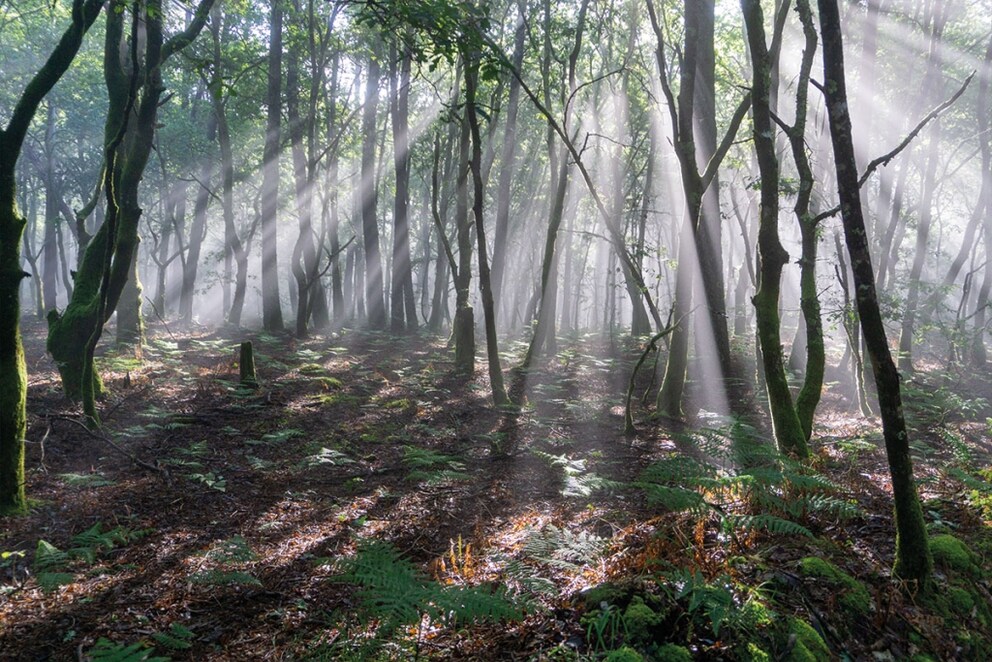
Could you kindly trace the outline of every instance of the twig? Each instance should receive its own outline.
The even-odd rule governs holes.
[[[628,385],[625,404],[624,425],[624,434],[631,435],[636,431],[634,427],[631,411],[631,402],[636,376],[640,368],[646,359],[647,355],[654,350],[657,342],[675,330],[682,322],[689,313],[686,313],[675,322],[666,327],[652,337],[646,346],[632,372]]]
[[[139,467],[159,474],[163,476],[167,482],[171,484],[171,476],[167,470],[162,467],[151,464],[139,458],[134,454],[122,447],[111,439],[90,429],[82,422],[72,417],[57,415],[49,415],[49,420],[53,421],[57,420],[69,422],[77,426],[92,438],[103,442],[119,453],[125,456],[134,464]]]
[[[171,331],[167,323],[158,309],[153,300],[151,300],[146,294],[145,299],[148,301],[159,320],[162,322],[166,330],[174,341],[178,342],[178,340]]]

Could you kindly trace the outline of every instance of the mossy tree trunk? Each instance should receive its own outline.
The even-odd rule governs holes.
[[[779,308],[782,271],[789,257],[780,242],[778,228],[779,167],[769,103],[772,60],[765,38],[763,14],[758,0],[741,0],[752,64],[752,110],[753,140],[760,173],[760,196],[758,238],[758,255],[759,261],[758,288],[753,300],[756,314],[757,330],[765,376],[766,389],[776,442],[780,451],[804,458],[809,455],[806,441],[787,381],[782,347]]]
[[[837,0],[818,0],[824,64],[824,90],[836,165],[837,182],[846,241],[854,275],[856,299],[862,329],[871,360],[877,387],[886,450],[892,482],[896,531],[896,558],[893,572],[902,579],[914,581],[925,590],[930,584],[933,566],[926,527],[914,479],[908,437],[901,399],[900,378],[891,354],[878,304],[875,282],[861,204],[850,117],[848,112],[842,36]]]
[[[160,0],[147,0],[139,13],[143,18],[145,36],[143,54],[133,47],[128,57],[121,52],[127,11],[117,11],[121,4],[107,12],[104,71],[110,101],[105,129],[106,150],[103,188],[107,195],[107,214],[104,222],[88,244],[77,271],[72,298],[62,314],[50,312],[47,346],[59,370],[66,396],[82,401],[84,410],[91,423],[97,423],[94,399],[103,388],[93,364],[93,355],[104,325],[116,308],[130,275],[138,242],[138,226],[142,211],[138,201],[138,190],[152,147],[159,103],[163,90],[160,67],[173,54],[186,47],[204,26],[213,0],[202,0],[187,28],[163,43],[162,33],[162,6]],[[139,63],[139,71],[125,71],[124,62]]]
[[[818,220],[811,208],[814,177],[806,149],[807,94],[814,57],[817,46],[817,37],[809,0],[797,0],[796,7],[802,24],[805,41],[799,76],[797,82],[795,123],[790,127],[784,127],[799,176],[798,192],[794,210],[801,232],[800,283],[800,300],[805,338],[805,372],[803,384],[796,398],[796,410],[806,441],[811,438],[814,415],[821,396],[825,369],[825,351],[820,303],[816,283],[816,265],[819,239]]]
[[[26,369],[19,328],[20,310],[19,290],[22,279],[28,275],[20,268],[20,249],[26,222],[18,211],[16,201],[16,165],[30,124],[44,98],[67,70],[79,49],[84,36],[96,19],[102,7],[102,0],[73,0],[71,22],[48,58],[29,82],[15,105],[9,122],[0,132],[0,512],[19,512],[26,508],[24,465],[24,441],[26,433]]]

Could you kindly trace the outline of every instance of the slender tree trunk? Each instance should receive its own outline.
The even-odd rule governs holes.
[[[471,240],[471,222],[469,218],[468,189],[467,181],[470,168],[470,129],[467,117],[462,116],[460,123],[460,129],[458,159],[458,168],[456,182],[456,204],[455,219],[458,254],[458,268],[454,275],[456,294],[456,307],[453,331],[455,350],[454,371],[461,374],[470,375],[474,373],[475,338],[474,333],[474,311],[469,301],[471,280],[472,249]],[[460,82],[463,77],[460,71],[456,78]],[[465,62],[460,60],[460,69],[464,68]]]
[[[267,332],[282,331],[284,327],[281,307],[278,274],[277,241],[277,213],[278,209],[281,111],[282,39],[283,7],[280,0],[272,0],[270,18],[270,39],[268,59],[268,78],[266,98],[267,115],[266,132],[263,159],[263,175],[261,204],[262,262],[262,274],[261,278],[263,326]]]
[[[411,57],[407,54],[400,56],[397,70],[395,50],[390,78],[391,90],[391,108],[394,150],[395,188],[394,207],[393,254],[390,309],[390,328],[395,332],[413,331],[418,327],[413,295],[412,268],[410,258],[409,223],[408,219],[411,156],[408,124],[409,114],[409,96]]]
[[[370,55],[366,72],[365,99],[363,108],[361,178],[360,188],[362,225],[366,274],[365,283],[365,295],[369,327],[373,329],[384,329],[386,325],[385,303],[383,297],[383,273],[379,242],[377,211],[377,181],[375,169],[376,128],[380,69],[377,53],[373,51]]]
[[[757,291],[753,299],[766,386],[776,443],[781,451],[804,458],[809,455],[805,435],[795,408],[785,372],[779,312],[781,278],[788,256],[779,239],[778,224],[779,171],[769,99],[771,59],[766,45],[762,11],[758,0],[741,0],[746,27],[747,38],[752,64],[752,109],[753,139],[761,178],[758,239],[759,276]]]
[[[214,158],[210,154],[201,166],[200,179],[194,204],[193,220],[191,226],[186,260],[183,266],[182,288],[180,294],[180,318],[182,325],[188,328],[193,324],[193,303],[201,251],[206,232],[207,211],[210,200],[211,192],[208,188],[213,175]],[[207,121],[206,131],[208,144],[212,144],[216,138],[216,114],[211,113]]]
[[[494,405],[499,406],[509,403],[504,385],[497,341],[496,318],[487,253],[483,215],[484,209],[484,187],[482,173],[482,157],[481,140],[476,108],[476,96],[478,81],[479,60],[477,54],[469,54],[466,66],[466,113],[472,141],[471,166],[474,192],[473,203],[478,250],[479,272],[479,283],[484,313],[486,336],[488,371]]]
[[[901,399],[899,375],[891,356],[879,308],[860,199],[850,117],[848,112],[841,27],[837,0],[818,0],[823,51],[825,93],[836,165],[836,174],[846,241],[853,269],[858,310],[876,381],[886,449],[892,481],[896,530],[896,559],[893,572],[902,579],[914,581],[924,591],[930,585],[933,564],[928,542],[928,536],[913,476],[913,469]]]
[[[511,200],[510,192],[513,176],[516,171],[517,126],[520,90],[520,81],[515,77],[510,77],[506,120],[501,157],[501,167],[498,180],[496,198],[497,202],[491,276],[493,296],[497,306],[501,303],[507,248],[507,240],[509,229],[509,215]],[[519,71],[523,61],[526,32],[526,26],[522,15],[516,27],[512,65]]]

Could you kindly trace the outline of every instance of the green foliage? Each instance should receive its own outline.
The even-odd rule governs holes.
[[[620,648],[609,652],[604,659],[604,662],[643,662],[645,658],[635,650],[627,646],[624,646]],[[691,660],[691,655],[689,659]]]
[[[780,455],[761,440],[753,429],[738,422],[728,427],[704,430],[684,440],[695,445],[710,460],[696,459],[676,452],[652,464],[643,471],[636,484],[646,495],[650,503],[672,512],[684,512],[700,516],[715,516],[726,533],[763,531],[781,535],[813,536],[806,523],[813,515],[847,519],[860,513],[856,505],[840,497],[841,487],[801,463]],[[731,512],[731,508],[738,507],[743,501],[755,514]]]
[[[138,642],[128,645],[119,644],[101,637],[92,648],[86,652],[87,659],[93,662],[169,662],[170,658],[157,656],[153,656],[154,649],[143,642]]]
[[[791,617],[788,622],[788,633],[790,641],[794,641],[794,646],[786,659],[790,662],[830,662],[832,658],[830,651],[823,639],[815,629],[804,621]]]
[[[687,648],[671,643],[666,643],[658,648],[655,658],[659,662],[691,662],[692,658],[692,654]]]
[[[89,488],[111,486],[116,483],[112,480],[108,479],[101,474],[96,472],[83,474],[69,472],[57,475],[66,485],[74,487]]]
[[[301,464],[304,468],[311,468],[324,465],[335,466],[339,466],[347,464],[354,464],[355,461],[340,451],[326,447],[321,447],[319,451],[304,458]]]
[[[936,387],[914,380],[909,380],[902,385],[904,406],[907,424],[911,430],[917,431],[946,425],[950,420],[973,420],[979,418],[980,414],[989,407],[988,401],[982,398],[966,398],[945,385]]]
[[[161,645],[172,650],[187,650],[192,648],[192,641],[196,635],[193,631],[179,623],[172,623],[168,632],[153,633],[151,636]]]
[[[69,572],[81,564],[91,564],[95,562],[99,554],[144,536],[146,532],[130,530],[124,527],[117,527],[104,531],[102,523],[98,522],[88,529],[73,537],[70,548],[64,551],[59,549],[47,541],[41,539],[37,542],[33,565],[36,579],[43,591],[49,591],[72,582],[75,578],[75,573]]]
[[[337,581],[358,586],[357,596],[366,623],[373,621],[378,623],[376,639],[389,639],[401,626],[419,624],[423,617],[449,626],[479,622],[494,622],[520,619],[523,615],[501,587],[491,591],[488,587],[446,586],[429,580],[394,548],[384,543],[374,541],[361,544],[354,557],[341,561]]]
[[[854,617],[865,617],[869,615],[872,603],[871,595],[865,585],[855,579],[851,576],[828,561],[819,557],[806,557],[800,561],[800,569],[803,575],[824,580],[838,594],[838,603],[842,606]]]
[[[447,483],[466,479],[470,476],[464,472],[464,464],[455,457],[447,455],[429,449],[405,445],[404,450],[403,464],[411,471],[407,476],[407,480],[414,481],[421,481],[431,485]]]
[[[604,478],[586,469],[586,460],[581,458],[574,459],[565,454],[555,455],[536,450],[530,450],[534,455],[544,461],[552,468],[561,473],[562,485],[561,494],[567,497],[588,497],[596,491],[614,489],[620,487],[621,483]]]
[[[216,543],[205,555],[207,560],[216,564],[220,567],[200,571],[190,576],[190,581],[201,584],[221,586],[240,585],[261,586],[262,584],[257,578],[245,571],[237,569],[231,569],[230,566],[252,562],[257,559],[257,555],[253,552],[245,539],[240,534]]]

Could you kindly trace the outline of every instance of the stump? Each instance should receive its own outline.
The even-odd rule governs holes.
[[[253,346],[251,341],[246,341],[241,343],[240,348],[240,359],[239,363],[240,373],[240,384],[244,387],[253,389],[257,389],[259,385],[257,380],[253,352]]]

